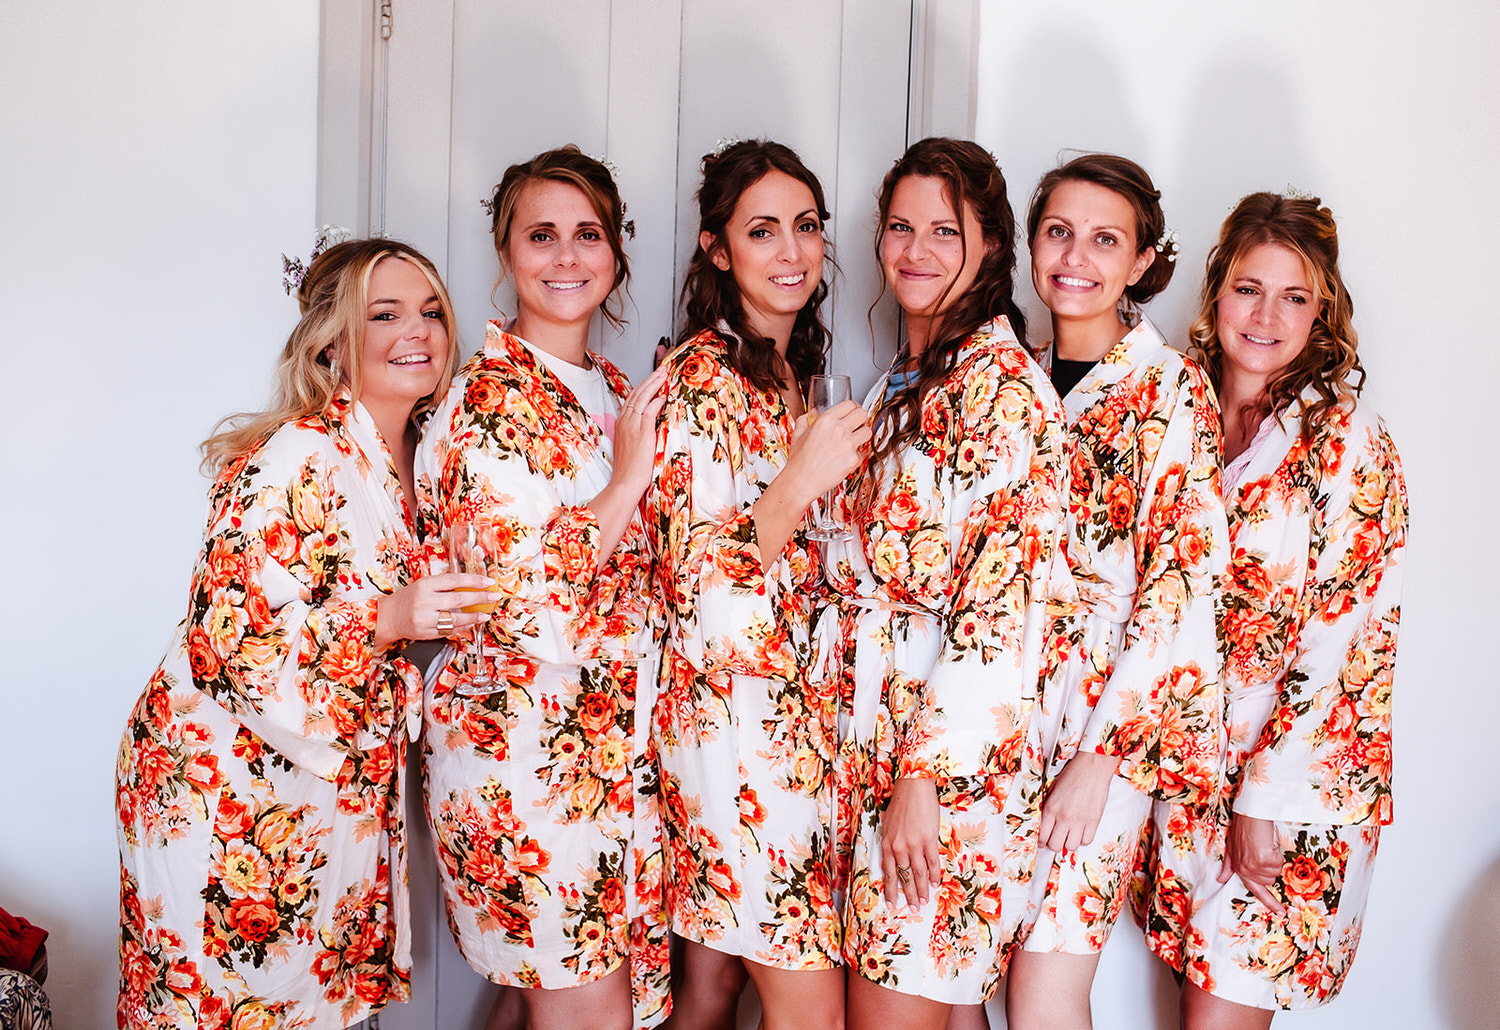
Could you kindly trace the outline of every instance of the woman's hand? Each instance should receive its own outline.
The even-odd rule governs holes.
[[[1284,915],[1286,908],[1272,891],[1272,886],[1283,872],[1284,854],[1277,840],[1274,822],[1235,813],[1230,821],[1225,857],[1217,878],[1220,883],[1226,883],[1232,875],[1238,875],[1250,893],[1276,915]]]
[[[374,645],[383,648],[399,640],[423,640],[457,636],[490,619],[488,612],[463,612],[465,606],[491,605],[505,598],[504,592],[493,590],[494,581],[483,575],[456,573],[443,573],[422,578],[378,599]],[[446,611],[448,619],[441,617]]]
[[[1067,761],[1043,799],[1039,843],[1057,853],[1069,852],[1092,842],[1104,809],[1110,786],[1119,765],[1119,758],[1081,751]]]
[[[788,462],[775,478],[777,484],[785,480],[794,498],[801,501],[803,511],[815,500],[840,484],[863,463],[872,435],[868,413],[851,399],[820,413],[809,413],[796,420],[791,438]]]
[[[668,369],[658,367],[630,393],[616,417],[612,451],[613,468],[610,485],[618,484],[632,506],[640,500],[651,480],[654,469],[656,421],[666,399],[662,389],[667,380]]]
[[[881,859],[887,903],[893,907],[903,902],[914,909],[924,905],[932,895],[941,878],[939,843],[940,812],[935,780],[920,778],[900,778],[895,781],[890,800],[881,818]]]

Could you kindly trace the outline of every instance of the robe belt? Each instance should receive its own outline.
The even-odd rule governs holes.
[[[854,680],[855,688],[852,700],[849,733],[855,741],[863,743],[873,739],[885,678],[879,666],[884,657],[874,648],[862,647],[858,635],[867,615],[877,612],[900,613],[914,617],[914,625],[937,630],[941,620],[941,614],[924,607],[872,598],[840,595],[837,603],[825,609],[813,631],[814,654],[819,656],[809,675],[811,682],[820,685],[828,680],[840,642],[839,627],[844,608],[863,609],[856,622],[856,638]]]

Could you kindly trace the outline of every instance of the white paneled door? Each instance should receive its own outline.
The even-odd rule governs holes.
[[[636,379],[647,373],[657,338],[675,333],[675,291],[695,242],[698,162],[723,137],[771,137],[795,148],[824,184],[832,215],[828,228],[837,264],[829,322],[835,334],[832,364],[864,388],[894,349],[896,324],[888,302],[868,318],[880,285],[872,252],[875,191],[884,172],[911,138],[936,131],[968,135],[973,99],[950,84],[972,82],[968,39],[976,0],[374,0],[324,0],[319,219],[410,241],[436,260],[452,292],[467,351],[481,343],[485,320],[512,309],[509,289],[496,286],[497,265],[482,204],[508,165],[569,141],[613,163],[638,235],[628,245],[633,271],[625,330],[600,339],[604,352]],[[415,900],[414,1000],[381,1014],[381,1030],[480,1030],[493,990],[462,961],[447,932],[415,779],[409,797]],[[933,54],[933,40],[952,37],[951,53]]]

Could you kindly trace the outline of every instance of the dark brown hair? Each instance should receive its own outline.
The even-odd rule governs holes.
[[[879,263],[895,187],[907,176],[928,176],[940,179],[959,223],[960,240],[964,242],[964,212],[967,207],[976,217],[988,247],[969,290],[949,303],[946,291],[938,301],[939,310],[946,303],[919,358],[917,380],[882,405],[874,427],[876,444],[867,467],[873,471],[921,431],[920,404],[928,392],[943,381],[954,366],[959,349],[973,332],[999,315],[1007,317],[1019,341],[1025,342],[1025,317],[1013,298],[1016,258],[1014,217],[1008,198],[1005,178],[992,155],[974,142],[933,136],[913,144],[887,173],[880,188],[875,253]],[[876,476],[862,473],[857,497],[867,503]],[[883,275],[881,297],[886,289]]]
[[[1048,201],[1057,186],[1070,181],[1088,182],[1107,189],[1123,198],[1132,208],[1135,219],[1134,252],[1137,256],[1161,242],[1163,246],[1138,280],[1124,289],[1124,297],[1133,304],[1144,304],[1166,288],[1175,270],[1175,244],[1162,240],[1165,229],[1165,221],[1160,202],[1160,193],[1145,170],[1135,162],[1121,156],[1101,153],[1092,153],[1079,156],[1046,173],[1038,183],[1029,207],[1027,221],[1027,240],[1033,244]]]
[[[500,183],[495,186],[489,206],[491,211],[491,230],[496,253],[504,271],[511,224],[523,189],[530,181],[543,180],[563,183],[579,189],[593,206],[614,255],[615,275],[611,290],[599,309],[606,319],[618,329],[626,323],[617,308],[619,289],[630,280],[629,262],[623,248],[624,205],[610,171],[603,163],[582,153],[576,145],[568,144],[507,168]]]
[[[1224,353],[1217,332],[1217,302],[1228,290],[1241,261],[1254,247],[1269,244],[1285,247],[1300,256],[1320,305],[1305,349],[1268,384],[1263,396],[1237,413],[1241,418],[1258,421],[1270,413],[1282,411],[1311,384],[1320,398],[1307,406],[1302,418],[1302,439],[1310,439],[1315,428],[1340,404],[1359,396],[1366,377],[1357,354],[1357,335],[1352,325],[1353,304],[1339,270],[1337,228],[1330,210],[1316,197],[1295,199],[1261,191],[1242,198],[1222,225],[1218,242],[1209,255],[1197,315],[1190,329],[1192,347],[1216,389],[1223,385]]]
[[[772,341],[751,329],[731,270],[720,270],[700,242],[690,261],[682,289],[683,328],[678,342],[685,341],[704,329],[715,329],[721,322],[727,325],[733,338],[726,340],[728,365],[759,389],[779,391],[782,387]],[[820,181],[789,147],[769,140],[738,141],[701,159],[702,183],[697,193],[700,235],[706,232],[716,241],[714,247],[723,246],[724,234],[742,195],[769,173],[779,171],[809,187],[821,222],[830,218]],[[796,316],[786,357],[797,382],[805,388],[809,378],[823,369],[829,336],[818,311],[830,291],[825,277]]]

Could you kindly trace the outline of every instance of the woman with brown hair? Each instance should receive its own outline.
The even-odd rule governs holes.
[[[809,419],[803,395],[811,376],[822,371],[828,336],[818,313],[824,297],[826,205],[817,179],[788,147],[765,141],[736,141],[703,158],[698,244],[684,284],[682,345],[666,358],[667,400],[658,431],[656,474],[645,501],[667,618],[666,661],[656,719],[672,929],[685,941],[685,966],[674,1021],[678,1027],[733,1027],[735,999],[746,970],[760,995],[766,1028],[835,1028],[842,1024],[844,989],[832,864],[832,760],[835,743],[835,704],[808,681],[811,623],[821,587],[817,552],[806,538],[804,521],[811,503],[856,468],[870,431],[863,411],[851,400]]]
[[[116,795],[122,857],[119,1025],[129,1028],[350,1025],[409,993],[409,931],[401,787],[409,738],[418,728],[421,678],[401,652],[407,642],[466,631],[487,617],[457,610],[488,594],[483,576],[426,575],[426,557],[417,537],[412,465],[420,421],[447,389],[458,356],[450,302],[433,265],[411,247],[388,240],[358,240],[335,245],[313,260],[297,290],[302,316],[280,356],[276,402],[264,413],[240,418],[204,443],[205,467],[216,472],[202,554],[194,572],[187,618],[132,713],[119,754]]]
[[[837,685],[848,727],[839,762],[841,850],[849,865],[845,956],[849,964],[848,1019],[850,1027],[946,1027],[954,1006],[981,1004],[993,994],[1003,974],[1026,907],[1036,836],[1041,769],[1028,734],[1043,659],[1047,602],[1067,597],[1066,574],[1054,579],[1068,480],[1057,396],[1020,342],[1025,322],[1012,297],[1016,244],[1004,178],[991,155],[972,142],[932,137],[914,144],[886,175],[880,191],[876,250],[887,288],[901,307],[907,333],[890,372],[872,391],[876,445],[848,505],[857,538],[829,546],[826,569],[836,593],[822,658]]]
[[[1149,946],[1183,976],[1181,1011],[1187,1030],[1255,1030],[1269,1025],[1276,1010],[1321,1006],[1338,994],[1354,958],[1381,828],[1392,820],[1390,708],[1400,610],[1401,562],[1407,528],[1405,488],[1398,454],[1380,419],[1359,396],[1363,383],[1350,297],[1339,272],[1337,230],[1330,212],[1315,198],[1259,193],[1244,197],[1225,222],[1209,261],[1192,337],[1221,401],[1227,464],[1223,478],[1233,555],[1223,588],[1221,632],[1225,654],[1229,759],[1222,802],[1208,810],[1157,804],[1142,897]]]
[[[1032,915],[1007,985],[1007,1022],[1017,1030],[1090,1027],[1090,993],[1099,955],[1127,897],[1128,881],[1153,798],[1205,807],[1215,798],[1221,765],[1219,660],[1214,618],[1215,589],[1228,552],[1225,517],[1217,489],[1219,432],[1206,376],[1170,346],[1138,308],[1166,287],[1177,253],[1154,185],[1139,164],[1112,154],[1085,154],[1047,173],[1036,188],[1027,219],[1033,286],[1051,314],[1052,343],[1038,353],[1063,399],[1071,479],[1066,549],[1082,605],[1058,621],[1050,648],[1057,660],[1042,685],[1041,733],[1048,764]]]
[[[486,519],[497,527],[486,567],[501,575],[503,593],[478,649],[454,649],[425,694],[424,786],[451,930],[468,963],[496,983],[523,989],[532,1028],[652,1025],[666,1016],[667,941],[660,894],[660,855],[648,729],[660,627],[649,583],[651,564],[638,504],[652,471],[653,432],[663,374],[653,374],[638,388],[587,343],[597,314],[619,323],[614,304],[630,273],[621,235],[623,204],[609,167],[567,145],[508,168],[493,195],[491,229],[501,270],[516,283],[517,317],[488,323],[484,347],[462,368],[424,436],[418,464],[425,531],[436,544],[453,525]],[[491,1020],[501,1025],[503,1003],[497,1002]]]

